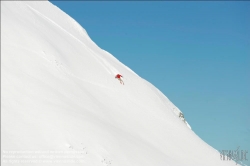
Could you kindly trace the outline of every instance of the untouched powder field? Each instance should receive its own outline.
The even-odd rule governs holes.
[[[2,1],[1,6],[1,120],[1,166],[19,165],[26,166],[132,166],[235,166],[235,162],[220,160],[220,153],[202,140],[192,131],[189,125],[179,118],[180,111],[169,99],[150,83],[139,76],[112,55],[98,47],[90,38],[85,30],[69,16],[58,8],[47,1],[35,2],[28,1],[20,2]],[[114,76],[119,73],[124,76],[125,85],[120,84]]]

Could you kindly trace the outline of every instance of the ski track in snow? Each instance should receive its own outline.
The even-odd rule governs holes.
[[[79,77],[75,75],[71,72],[69,72],[67,68],[66,68],[60,63],[58,63],[58,60],[56,60],[55,56],[51,55],[54,57],[53,60],[51,60],[42,55],[41,54],[41,53],[45,55],[47,54],[44,51],[40,52],[33,51],[32,49],[27,49],[26,47],[11,45],[10,46],[22,49],[27,51],[32,52],[32,53],[37,55],[45,60],[55,67],[56,67],[58,71],[62,72],[63,74],[67,73],[66,74],[75,78],[84,82],[94,85],[107,89],[112,90],[110,91],[114,91],[114,89],[112,88],[106,87],[108,86],[102,86],[104,85],[93,82],[87,80]]]
[[[1,12],[3,31],[3,35],[2,68],[3,77],[1,81],[4,86],[1,93],[2,99],[2,131],[2,149],[19,151],[32,149],[43,150],[65,150],[69,152],[76,152],[81,151],[82,163],[71,163],[47,164],[51,166],[160,166],[231,166],[236,164],[231,161],[227,163],[220,160],[220,153],[208,145],[183,123],[177,115],[180,111],[167,97],[151,84],[139,76],[106,51],[102,51],[96,46],[92,42],[76,22],[65,22],[69,17],[49,2],[33,2],[23,1],[21,2],[1,2]],[[120,69],[125,77],[125,86],[121,85],[118,80],[114,79],[115,74],[119,73]],[[43,166],[48,165],[43,163],[22,163],[21,165]],[[19,165],[10,163],[4,164],[0,161],[3,166]],[[79,30],[83,35],[78,36]]]
[[[67,31],[55,22],[47,17],[45,16],[41,13],[35,9],[28,5],[27,5],[32,11],[41,17],[50,22],[59,28],[64,32],[69,35],[83,45],[86,49],[87,51],[88,49],[89,53],[91,53],[96,60],[97,61],[99,62],[108,73],[114,75],[118,73],[119,73],[115,68],[111,66],[112,65],[108,63],[105,59],[101,58],[101,55],[96,55],[95,52],[94,52],[86,46],[87,45],[73,35]]]

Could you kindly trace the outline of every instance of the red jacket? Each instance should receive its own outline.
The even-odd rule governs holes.
[[[121,78],[122,76],[123,75],[117,74],[115,78]]]

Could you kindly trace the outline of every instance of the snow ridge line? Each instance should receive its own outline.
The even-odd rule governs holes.
[[[97,56],[92,50],[87,47],[85,43],[84,43],[73,35],[67,31],[55,22],[44,15],[35,9],[28,5],[26,6],[28,7],[37,14],[48,21],[49,21],[59,28],[66,33],[79,42],[84,45],[87,50],[91,53],[92,53],[93,57],[102,65],[109,74],[112,74],[112,70],[103,63],[105,63],[109,65],[111,68],[111,66],[107,61],[102,58],[98,57]],[[101,62],[102,61],[104,62]]]

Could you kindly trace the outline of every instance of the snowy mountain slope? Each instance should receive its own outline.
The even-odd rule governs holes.
[[[187,166],[235,165],[235,163],[220,160],[220,154],[214,149],[204,142],[178,117],[179,109],[153,85],[140,77],[130,69],[110,54],[97,46],[89,37],[82,27],[66,14],[49,2],[9,2],[3,1],[1,5],[1,83],[2,87],[1,98],[1,135],[2,165],[73,165],[96,166],[108,165],[131,166]],[[41,157],[42,152],[46,155],[55,156],[48,151],[56,152],[60,151],[69,152],[80,152],[80,157],[66,163],[61,157],[56,164],[54,158]],[[125,86],[121,85],[114,77],[118,73],[124,75]],[[16,151],[13,158],[8,154]],[[33,155],[35,151],[40,151],[37,155]],[[24,162],[24,153],[28,161]],[[36,156],[31,159],[31,155]],[[40,160],[36,160],[40,156]]]

